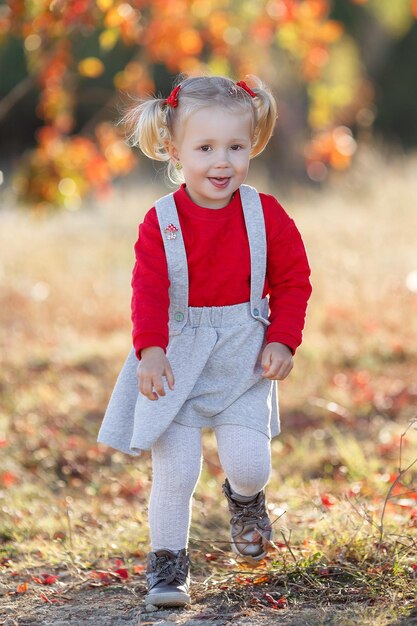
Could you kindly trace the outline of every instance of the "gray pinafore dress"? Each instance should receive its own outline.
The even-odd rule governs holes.
[[[266,268],[266,241],[264,217],[259,194],[251,186],[241,185],[240,192],[250,249],[251,269],[250,302],[228,306],[192,307],[188,306],[188,269],[186,253],[176,206],[172,193],[156,201],[156,210],[166,253],[170,284],[169,339],[167,354],[175,379],[174,391],[166,387],[166,395],[153,402],[139,393],[136,372],[138,360],[132,346],[116,382],[98,436],[98,441],[126,453],[137,456],[144,450],[149,450],[173,421],[191,427],[216,427],[222,424],[240,424],[261,432],[269,438],[277,436],[280,430],[277,390],[277,382],[262,378],[261,355],[265,342],[265,332],[268,321],[268,300],[262,297]]]

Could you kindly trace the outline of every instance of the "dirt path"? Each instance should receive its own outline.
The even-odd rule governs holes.
[[[354,624],[359,622],[340,621],[343,615],[348,619],[346,609],[337,610],[333,608],[321,609],[300,609],[292,608],[275,611],[266,607],[259,609],[232,606],[228,608],[216,606],[214,602],[198,602],[186,609],[172,609],[147,612],[142,599],[143,595],[136,592],[130,587],[122,587],[103,590],[82,590],[67,603],[61,606],[34,601],[27,597],[8,600],[2,607],[0,622],[3,626],[177,626],[224,626],[232,624],[238,626],[266,626],[272,624],[290,626],[314,626],[334,624]]]
[[[296,626],[352,626],[372,623],[390,626],[417,626],[417,612],[413,612],[408,617],[398,621],[392,615],[392,620],[384,621],[377,620],[378,610],[355,603],[339,606],[307,607],[301,603],[293,605],[279,611],[263,606],[254,607],[246,606],[244,597],[237,602],[216,594],[204,594],[196,583],[193,603],[189,608],[151,611],[147,611],[143,603],[144,585],[122,584],[100,589],[80,589],[73,593],[67,593],[63,596],[65,604],[50,604],[32,595],[5,595],[1,597],[0,626],[180,626],[267,626],[271,625]],[[374,610],[375,622],[371,622]]]

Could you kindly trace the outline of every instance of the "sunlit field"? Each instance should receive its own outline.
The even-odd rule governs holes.
[[[195,496],[190,548],[193,567],[193,608],[169,613],[174,624],[200,618],[202,623],[271,624],[406,625],[416,624],[417,536],[417,255],[417,156],[386,159],[362,152],[352,173],[319,190],[295,189],[284,194],[264,181],[259,170],[247,182],[276,195],[292,216],[303,234],[312,268],[313,293],[304,338],[291,377],[280,385],[282,435],[273,442],[273,473],[266,493],[275,530],[275,544],[269,555],[257,568],[234,559],[228,545],[228,513],[221,491],[223,476],[210,430],[205,431],[205,468]],[[132,624],[143,603],[145,554],[148,550],[147,507],[151,475],[149,453],[135,459],[96,444],[96,436],[113,384],[131,345],[130,280],[138,224],[155,199],[166,192],[161,177],[158,183],[131,182],[117,189],[112,197],[93,202],[79,211],[39,218],[7,206],[0,209],[0,394],[0,597],[0,623],[8,617],[20,624],[51,624],[72,612],[74,623],[82,624],[83,610],[100,609],[102,618],[93,624],[117,624],[117,615],[131,613]],[[157,613],[150,613],[144,622],[159,624]]]

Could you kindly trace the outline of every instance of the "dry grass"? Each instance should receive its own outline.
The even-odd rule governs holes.
[[[415,236],[417,230],[415,156],[385,164],[381,158],[363,153],[356,171],[319,193],[296,190],[286,198],[274,189],[303,232],[313,270],[314,295],[311,301],[304,343],[299,351],[294,372],[281,387],[283,434],[273,445],[273,474],[268,489],[269,507],[276,520],[275,548],[257,570],[233,560],[228,550],[226,506],[219,496],[222,474],[211,433],[205,433],[205,469],[196,492],[191,539],[194,562],[196,602],[249,624],[274,622],[285,617],[285,624],[411,624],[416,588],[417,479],[414,466],[397,481],[401,440],[403,469],[416,458],[417,431],[412,428],[400,439],[416,412],[417,294],[406,287],[406,276],[417,267]],[[0,441],[2,456],[0,471],[0,557],[5,613],[16,616],[20,607],[39,608],[41,589],[51,599],[64,592],[74,600],[94,582],[107,589],[118,587],[90,577],[93,571],[114,572],[116,559],[122,559],[130,577],[123,586],[144,590],[142,566],[147,548],[146,504],[150,486],[150,456],[135,460],[95,444],[95,436],[115,378],[130,346],[130,277],[137,226],[147,208],[164,190],[154,186],[119,189],[113,199],[92,205],[83,212],[39,220],[17,211],[0,212],[0,324]],[[44,588],[32,578],[37,571],[59,572],[59,582]],[[278,611],[272,601],[286,598],[288,607]],[[267,191],[259,172],[250,182]],[[17,594],[17,586],[28,581],[26,592]],[[384,509],[383,541],[379,534]],[[114,573],[109,582],[122,584]]]

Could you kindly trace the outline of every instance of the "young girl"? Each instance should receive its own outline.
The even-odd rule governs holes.
[[[302,240],[294,223],[275,198],[244,184],[250,160],[266,148],[276,121],[276,103],[269,90],[254,77],[252,87],[220,76],[187,78],[178,83],[167,99],[153,98],[139,103],[124,118],[130,125],[130,140],[150,158],[166,161],[171,181],[185,181],[175,193],[162,197],[145,216],[135,248],[136,260],[132,278],[133,346],[120,373],[97,440],[134,456],[151,449],[153,477],[149,506],[151,550],[147,558],[148,603],[158,606],[189,604],[189,556],[187,551],[193,493],[201,473],[201,427],[214,428],[220,461],[227,477],[222,487],[231,514],[230,531],[232,550],[246,559],[262,559],[271,543],[272,531],[263,492],[270,475],[270,439],[280,434],[276,381],[285,379],[292,369],[294,352],[301,342],[307,303],[311,290],[309,279],[310,270]]]

